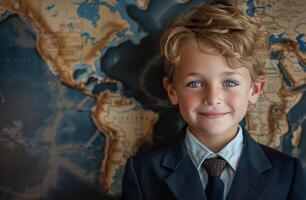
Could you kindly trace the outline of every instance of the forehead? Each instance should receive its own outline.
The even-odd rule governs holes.
[[[229,66],[227,61],[225,57],[221,55],[221,54],[218,50],[208,43],[203,42],[199,43],[194,40],[189,39],[191,40],[187,40],[182,44],[180,54],[180,61],[175,70],[175,74],[185,75],[189,75],[191,73],[196,74],[196,73],[208,75],[223,74],[232,74],[236,73],[239,75],[244,75],[249,76],[249,71],[246,67],[233,68]]]
[[[182,42],[181,49],[181,53],[186,50],[186,51],[195,50],[199,50],[209,54],[216,55],[220,54],[220,53],[217,48],[210,44],[208,41],[204,40],[201,41],[193,38],[188,38]]]
[[[187,61],[188,64],[194,63],[195,64],[201,62],[203,63],[218,62],[226,63],[226,59],[220,54],[218,50],[208,43],[207,44],[204,40],[203,42],[198,42],[192,39],[191,39],[184,41],[184,42],[181,47],[180,56],[180,61],[179,66],[180,66],[184,65]]]

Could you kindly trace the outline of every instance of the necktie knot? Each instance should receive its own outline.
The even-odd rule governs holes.
[[[204,161],[203,165],[207,172],[209,176],[220,176],[222,171],[225,167],[227,163],[224,159],[220,158],[214,158],[205,160]]]

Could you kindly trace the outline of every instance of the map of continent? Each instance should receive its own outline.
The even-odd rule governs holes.
[[[163,143],[173,137],[184,124],[176,108],[170,106],[165,92],[162,87],[163,62],[159,50],[159,39],[168,24],[189,7],[202,3],[210,3],[211,1],[192,0],[188,1],[171,0],[167,1],[129,0],[27,0],[0,0],[0,70],[0,199],[56,199],[60,197],[68,199],[119,199],[121,191],[121,181],[127,159],[138,152]],[[266,68],[266,80],[265,89],[257,104],[251,105],[245,118],[241,123],[250,133],[255,140],[292,156],[299,158],[306,170],[305,102],[306,64],[306,4],[301,0],[288,1],[274,0],[232,0],[231,2],[262,24],[261,31],[266,35],[271,48],[271,53]]]

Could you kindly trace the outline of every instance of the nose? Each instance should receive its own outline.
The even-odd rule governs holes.
[[[221,93],[221,89],[215,86],[210,86],[212,87],[207,87],[204,92],[203,99],[203,104],[210,105],[210,106],[214,106],[222,103],[221,102],[222,97],[221,99],[222,94]]]

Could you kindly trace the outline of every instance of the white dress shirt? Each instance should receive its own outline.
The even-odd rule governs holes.
[[[229,191],[236,172],[241,155],[243,147],[243,141],[242,128],[239,126],[238,132],[234,138],[219,152],[215,153],[210,150],[204,145],[190,132],[188,128],[186,130],[186,134],[184,142],[186,146],[189,155],[194,164],[198,171],[204,190],[205,190],[208,180],[208,175],[205,169],[202,165],[205,159],[219,156],[226,160],[228,164],[222,172],[220,177],[224,184],[224,198],[225,200]]]

